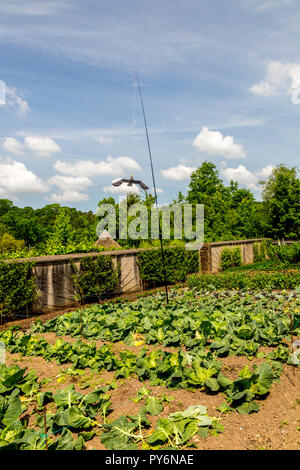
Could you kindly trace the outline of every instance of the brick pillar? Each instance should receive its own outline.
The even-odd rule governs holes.
[[[210,244],[204,244],[202,248],[200,250],[200,272],[203,273],[209,273],[211,270],[211,255]]]

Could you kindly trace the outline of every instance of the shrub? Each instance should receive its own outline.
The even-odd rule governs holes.
[[[199,254],[198,250],[187,250],[183,247],[176,247],[172,248],[165,248],[164,253],[167,277],[168,282],[172,283],[185,281],[188,274],[198,272],[199,270]],[[161,251],[160,249],[150,249],[139,252],[138,257],[138,263],[140,271],[140,275],[143,280],[147,281],[164,282],[164,275]]]
[[[225,270],[232,267],[241,266],[242,264],[241,248],[239,247],[232,248],[234,249],[226,248],[222,249],[221,254],[221,270]]]
[[[113,293],[114,293],[120,282],[120,272],[119,268],[114,268],[111,256],[98,255],[96,258],[92,257],[85,257],[80,260],[80,269],[72,261],[71,263],[72,275],[71,276],[75,287],[77,299],[82,302],[88,298],[96,298],[100,299]]]
[[[270,241],[264,240],[263,240],[259,243],[254,243],[253,250],[254,263],[255,262],[262,262],[267,260],[268,256],[268,248],[270,244]]]
[[[22,263],[14,262],[8,263],[0,262],[0,305],[1,325],[3,321],[3,317],[15,313],[22,312],[30,306],[36,298],[37,294],[36,289],[35,278],[32,271],[33,263],[29,262]]]
[[[3,233],[2,238],[0,235],[0,252],[8,253],[11,252],[22,250],[25,248],[25,244],[24,240],[17,240],[11,235],[7,233]]]
[[[291,264],[295,264],[300,262],[300,242],[290,244],[278,245],[270,244],[268,247],[268,255],[271,260],[278,261],[282,263]]]
[[[195,274],[188,277],[187,282],[189,288],[195,288],[199,290],[205,289],[206,290],[233,289],[265,290],[286,289],[293,289],[300,285],[300,272],[273,272],[269,273],[263,272],[258,272],[253,275],[249,275],[249,273],[239,272],[231,272],[219,274],[206,274],[198,275]]]

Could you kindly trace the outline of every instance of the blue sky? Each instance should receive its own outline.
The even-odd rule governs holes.
[[[243,187],[248,187],[259,197],[259,180],[268,176],[274,166],[281,163],[296,167],[299,161],[300,65],[299,51],[300,35],[300,5],[298,0],[152,0],[73,0],[47,1],[25,0],[0,0],[0,80],[5,84],[6,100],[2,102],[0,89],[0,197],[14,200],[17,205],[39,207],[47,203],[57,202],[84,210],[95,210],[99,200],[113,194],[112,179],[133,175],[152,185],[140,104],[137,98],[134,77],[135,69],[139,74],[147,117],[160,203],[170,203],[180,190],[186,191],[191,172],[205,160],[214,161],[225,183],[234,178]]]

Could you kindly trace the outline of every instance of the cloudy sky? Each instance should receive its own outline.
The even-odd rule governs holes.
[[[139,74],[147,117],[160,203],[167,203],[177,196],[178,190],[186,191],[191,172],[205,160],[214,161],[226,183],[233,179],[259,196],[258,180],[268,176],[274,166],[282,163],[294,167],[299,163],[300,117],[300,0],[120,0],[0,0],[0,198],[9,198],[21,206],[40,207],[47,203],[57,202],[84,210],[95,210],[98,200],[113,193],[117,198],[121,190],[110,185],[115,178],[133,175],[152,186],[143,121],[135,83],[135,69]]]

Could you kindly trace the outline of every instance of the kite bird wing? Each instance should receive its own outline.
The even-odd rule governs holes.
[[[116,181],[111,184],[114,186],[119,186],[124,183],[129,183],[126,185],[131,186],[134,184],[138,185],[144,190],[146,190],[150,188],[144,183],[140,180],[136,180],[131,177],[130,179],[126,179],[124,178]]]
[[[112,183],[113,186],[119,186],[124,183],[128,183],[130,181],[127,179],[123,179],[119,180],[115,182]]]
[[[140,185],[142,189],[146,190],[150,188],[144,183],[140,180],[134,180],[134,183]]]

